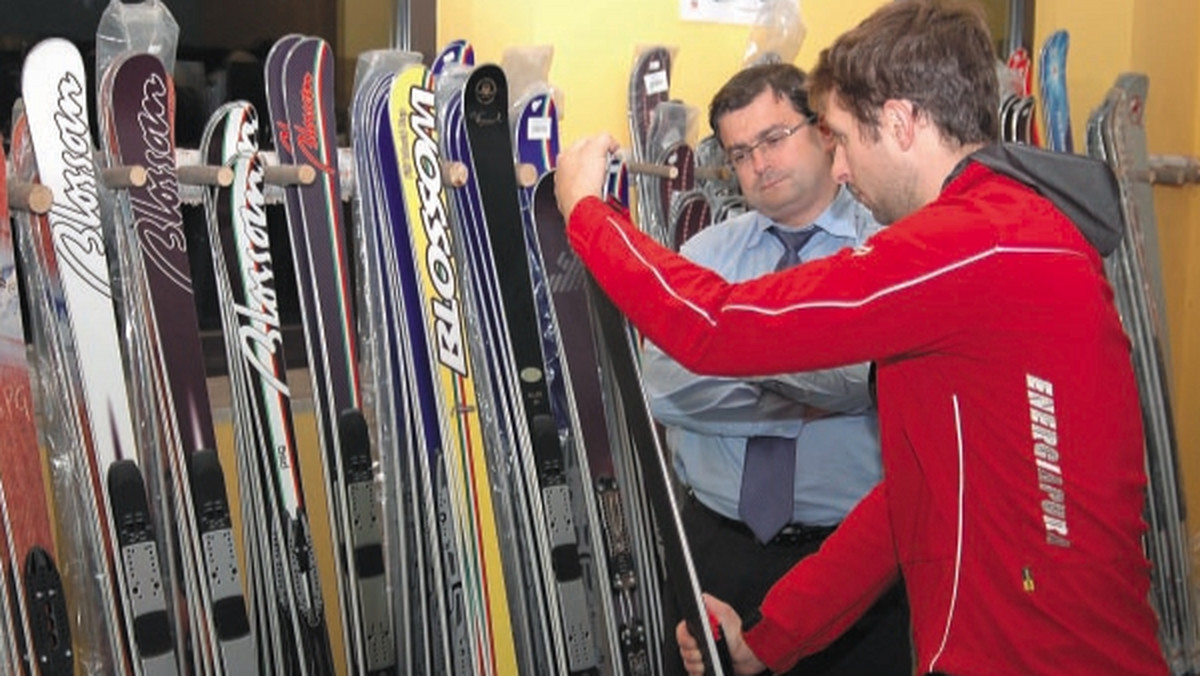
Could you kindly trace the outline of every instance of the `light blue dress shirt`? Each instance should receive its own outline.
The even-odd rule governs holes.
[[[664,425],[678,479],[712,510],[737,520],[745,442],[752,435],[797,437],[794,521],[815,525],[835,525],[882,478],[876,415],[868,394],[868,364],[863,364],[815,372],[783,375],[757,381],[701,376],[688,371],[647,341],[642,359],[644,384],[655,418]],[[734,283],[772,272],[785,247],[767,230],[774,223],[754,210],[703,230],[686,242],[680,253]],[[882,226],[842,187],[835,199],[810,227],[820,228],[799,252],[802,263],[862,243]],[[835,415],[805,420],[808,405]],[[787,336],[779,336],[779,349],[788,349]]]

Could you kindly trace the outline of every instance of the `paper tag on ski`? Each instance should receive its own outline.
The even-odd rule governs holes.
[[[551,119],[542,117],[538,117],[528,119],[527,130],[527,135],[530,140],[539,141],[547,140],[551,137],[552,129]]]
[[[659,70],[646,74],[643,79],[647,95],[654,95],[668,91],[669,87],[668,75],[666,70]]]

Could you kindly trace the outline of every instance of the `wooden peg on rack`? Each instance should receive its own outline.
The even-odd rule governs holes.
[[[316,171],[311,165],[303,164],[296,165],[268,165],[264,167],[263,179],[264,183],[281,186],[294,185],[310,185],[316,178]]]
[[[457,161],[451,161],[443,159],[441,161],[442,181],[444,186],[457,189],[463,187],[469,178],[469,169],[464,163]]]
[[[535,166],[529,163],[516,163],[516,173],[518,185],[523,188],[532,188],[536,184],[538,176],[537,170]]]
[[[8,202],[11,208],[27,211],[40,215],[46,214],[52,206],[53,197],[50,189],[38,183],[11,181],[7,185],[7,194]]]
[[[678,167],[661,164],[641,162],[627,161],[626,166],[630,173],[646,175],[673,180],[678,177]]]
[[[224,166],[196,165],[182,165],[177,168],[178,181],[182,184],[205,186],[227,187],[231,185],[234,177],[233,171],[230,167]]]
[[[116,189],[142,187],[146,184],[148,178],[146,169],[139,165],[115,166],[101,170],[101,181],[107,188]]]
[[[635,161],[631,159],[631,154],[626,149],[622,149],[616,154],[625,164],[628,173],[652,176],[673,180],[678,177],[678,171],[677,167],[661,164]]]
[[[1148,158],[1148,175],[1144,178],[1154,184],[1158,184],[1180,186],[1192,183],[1200,183],[1200,158],[1174,155],[1153,155]]]

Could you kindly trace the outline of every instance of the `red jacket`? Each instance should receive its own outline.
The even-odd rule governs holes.
[[[1122,329],[1098,253],[1062,211],[1021,183],[973,161],[948,183],[938,200],[874,236],[864,246],[751,282],[733,285],[656,245],[598,199],[584,200],[570,214],[570,243],[613,300],[645,335],[690,370],[733,377],[793,372],[875,360],[885,480],[860,503],[817,555],[807,558],[775,585],[761,606],[763,619],[745,634],[749,646],[771,669],[782,670],[833,641],[902,573],[910,601],[918,669],[967,676],[978,674],[1166,674],[1148,594],[1149,566],[1141,548],[1144,475],[1142,431],[1128,339]]]

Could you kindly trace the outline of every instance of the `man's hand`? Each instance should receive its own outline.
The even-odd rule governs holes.
[[[559,155],[555,173],[555,193],[559,209],[565,220],[569,220],[571,212],[578,202],[588,196],[600,196],[607,170],[609,153],[617,152],[619,146],[615,139],[607,132],[575,142],[570,148]]]
[[[760,673],[767,667],[754,655],[745,642],[741,632],[742,624],[741,619],[732,607],[710,595],[704,593],[703,598],[707,611],[717,619],[732,661],[735,674],[746,676]],[[705,668],[698,640],[692,636],[682,620],[676,627],[676,636],[685,668],[691,676],[703,676]]]

